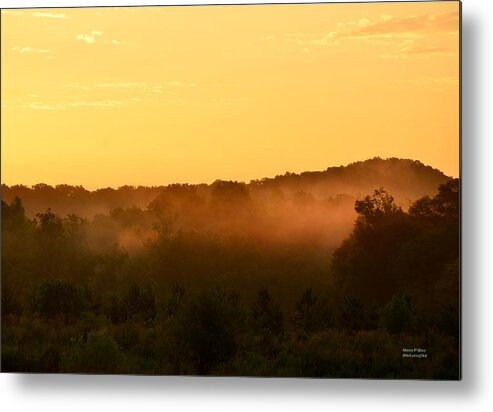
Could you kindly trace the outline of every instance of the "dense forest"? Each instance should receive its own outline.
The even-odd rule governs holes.
[[[320,172],[292,173],[250,182],[217,181],[209,185],[174,184],[161,187],[126,187],[92,191],[68,185],[2,186],[1,220],[2,224],[2,371],[159,374],[458,379],[459,367],[459,181],[414,160],[377,158]],[[422,350],[421,357],[403,356],[406,351]]]

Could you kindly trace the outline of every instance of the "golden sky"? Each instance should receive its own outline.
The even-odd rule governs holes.
[[[457,177],[459,164],[459,3],[454,1],[437,2],[169,7],[3,10],[1,18],[2,121],[1,134],[2,184],[80,184],[91,189],[108,186],[211,182],[216,179],[247,180],[291,172],[318,170],[376,156],[414,158]]]

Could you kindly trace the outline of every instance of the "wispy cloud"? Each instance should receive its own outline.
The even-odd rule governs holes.
[[[49,111],[63,109],[63,105],[53,104],[47,104],[39,101],[35,101],[28,104],[24,106],[26,108],[36,110],[44,110]]]
[[[68,17],[66,14],[62,13],[58,13],[40,12],[35,12],[31,14],[36,17],[40,17],[56,19],[68,19]]]
[[[191,82],[191,83],[182,82],[178,81],[171,81],[167,83],[169,84],[168,85],[175,87],[197,87],[196,83]]]
[[[110,100],[88,101],[82,101],[72,102],[65,105],[71,107],[106,107],[110,108],[119,107],[126,105],[140,102],[141,100],[137,98],[130,98],[132,99]]]
[[[131,46],[135,46],[135,44],[134,42],[130,42],[123,40],[105,40],[106,45],[107,44],[116,45]]]
[[[135,43],[124,40],[108,39],[102,39],[104,33],[98,30],[93,30],[88,33],[77,34],[75,39],[83,41],[88,44],[93,44],[101,40],[107,45],[126,46],[135,46]]]
[[[453,51],[449,48],[434,46],[405,46],[398,49],[392,53],[388,53],[380,54],[380,58],[387,58],[406,59],[415,56],[449,56],[454,54]]]
[[[21,54],[39,53],[42,54],[50,53],[50,50],[48,49],[41,49],[29,47],[25,47],[15,46],[11,49]]]
[[[20,15],[25,14],[21,11],[17,10],[6,9],[2,9],[1,12],[2,15]]]
[[[92,44],[96,42],[97,38],[100,36],[102,36],[102,32],[97,30],[93,30],[89,33],[85,34],[77,34],[75,38],[79,40],[83,41],[88,44]]]
[[[187,104],[192,93],[193,88],[197,87],[197,83],[174,80],[167,82],[140,82],[140,81],[85,83],[72,82],[61,85],[60,87],[82,91],[66,97],[63,101],[47,102],[35,93],[9,105],[9,107],[17,107],[25,109],[50,111],[59,110],[68,110],[80,108],[117,108],[130,105],[145,104],[173,104],[181,106]],[[231,104],[228,102],[219,102],[223,104]]]
[[[453,11],[428,15],[414,15],[402,17],[397,17],[386,15],[381,15],[379,20],[371,21],[366,18],[338,23],[335,29],[324,33],[284,33],[279,36],[270,35],[264,38],[270,41],[280,41],[294,46],[303,51],[309,51],[309,47],[324,47],[339,46],[342,42],[350,40],[357,41],[363,41],[369,44],[389,47],[388,53],[379,54],[383,58],[406,58],[423,55],[434,56],[443,56],[453,54],[452,50],[433,45],[423,46],[420,41],[432,37],[437,38],[458,33],[458,12]],[[281,46],[286,50],[294,50],[289,47]]]
[[[348,33],[349,36],[389,36],[410,35],[411,33],[420,36],[432,33],[449,34],[458,32],[458,22],[459,16],[457,11],[447,12],[428,15],[415,15],[403,17],[382,16],[382,21],[373,23],[368,22],[360,29]]]
[[[136,82],[122,82],[120,83],[100,83],[96,85],[97,88],[130,89],[135,89],[140,91],[158,93],[163,93],[163,85],[160,83]]]
[[[142,93],[159,93],[157,94],[165,93],[175,95],[180,88],[194,88],[198,85],[194,82],[170,81],[165,83],[157,82],[139,82],[132,81],[128,82],[120,82],[90,83],[68,83],[64,85],[64,87],[87,91],[87,90],[110,89],[123,89],[135,94]]]
[[[23,106],[28,109],[37,110],[53,111],[54,110],[62,110],[74,108],[88,107],[89,108],[93,107],[96,108],[115,108],[138,103],[142,100],[135,98],[129,98],[131,99],[109,100],[95,100],[77,101],[65,103],[46,103],[39,101],[31,102]]]
[[[100,83],[96,85],[97,87],[102,88],[129,88],[143,86],[146,84],[144,83],[140,82],[126,82],[122,83]]]

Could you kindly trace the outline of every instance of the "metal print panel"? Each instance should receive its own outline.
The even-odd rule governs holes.
[[[4,9],[1,13],[1,185],[1,372],[407,379],[460,380],[460,93],[460,3],[455,1],[415,2],[194,6]]]

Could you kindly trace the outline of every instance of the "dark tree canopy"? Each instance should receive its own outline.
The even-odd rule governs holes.
[[[381,304],[388,300],[395,294],[403,293],[406,289],[414,299],[431,306],[437,301],[431,294],[426,296],[422,291],[433,289],[439,286],[440,279],[444,282],[459,253],[459,183],[457,179],[453,179],[439,187],[437,195],[432,198],[424,197],[413,203],[407,213],[395,205],[392,197],[382,189],[376,190],[373,195],[356,202],[355,208],[358,214],[353,232],[334,253],[332,269],[336,287],[347,294],[356,296],[368,302],[375,301]],[[454,271],[450,278],[458,279],[458,272]]]
[[[2,188],[2,353],[2,371],[33,372],[242,375],[266,376],[457,379],[459,371],[460,258],[459,253],[459,181],[412,161],[374,159],[322,172],[293,173],[249,183],[218,181],[212,184],[183,185],[149,188],[127,186],[90,191],[69,185]],[[400,356],[404,344],[429,348],[430,358],[417,363]],[[417,199],[410,205],[402,199]]]

